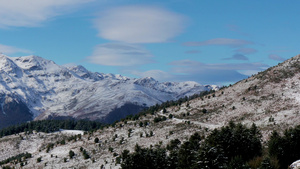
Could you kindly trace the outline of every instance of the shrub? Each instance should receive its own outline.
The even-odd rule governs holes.
[[[85,159],[89,159],[90,157],[86,150],[84,149],[82,152],[84,160]]]
[[[37,158],[37,163],[41,162],[42,161],[42,157],[38,157],[40,158]]]
[[[99,138],[97,136],[94,140],[95,143],[99,143]]]
[[[46,148],[47,148],[46,150],[47,154],[52,148],[53,150],[54,144],[53,143],[49,143]]]
[[[139,124],[140,127],[143,127],[143,122],[140,121]]]
[[[150,137],[152,137],[154,135],[153,131],[150,131]]]
[[[71,150],[70,149],[69,154],[70,159],[72,159],[75,155],[75,153]]]

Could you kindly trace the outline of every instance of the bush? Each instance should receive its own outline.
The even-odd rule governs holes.
[[[95,143],[99,143],[99,138],[97,136],[94,140]]]
[[[48,143],[47,147],[45,148],[47,148],[46,150],[47,154],[52,148],[53,150],[54,144],[52,143]]]
[[[83,153],[83,158],[85,159],[89,159],[90,157],[86,150],[83,150],[82,155]]]
[[[140,121],[139,124],[140,127],[143,127],[143,122]]]
[[[168,119],[164,116],[162,117],[155,117],[154,119],[154,123],[158,123],[158,122],[167,120]]]
[[[61,145],[65,145],[66,143],[64,139],[60,141],[60,143]]]
[[[109,151],[112,152],[113,152],[114,149],[111,147],[109,147]]]
[[[37,163],[41,162],[42,161],[42,157],[38,157],[40,158],[37,158]]]
[[[150,131],[150,137],[152,137],[154,135],[153,131]]]
[[[157,123],[161,121],[161,118],[159,117],[155,117],[154,119],[154,123]]]
[[[163,108],[163,113],[166,113],[167,112],[166,108]]]
[[[69,154],[70,159],[72,159],[75,155],[75,153],[71,150],[70,149]]]

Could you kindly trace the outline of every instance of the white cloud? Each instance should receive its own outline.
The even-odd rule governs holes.
[[[178,14],[159,8],[155,7],[139,6],[126,6],[124,7],[120,7],[114,8],[100,14],[99,18],[95,19],[94,23],[99,32],[98,36],[106,39],[116,41],[130,43],[151,43],[164,42],[169,40],[177,35],[182,32],[184,23],[184,17]]]
[[[250,73],[254,74],[265,69],[270,66],[260,63],[249,63],[227,64],[207,64],[195,61],[189,60],[180,60],[169,63],[174,67],[169,71],[174,74],[178,74],[177,76],[178,80],[180,78],[182,81],[192,79],[198,83],[213,84],[224,84],[233,83],[237,81],[248,77]]]
[[[235,54],[231,57],[225,58],[222,60],[249,60],[246,56],[242,54],[237,53]]]
[[[151,77],[159,81],[173,81],[175,80],[175,76],[167,72],[160,70],[151,70],[143,72],[141,71],[134,70],[132,71],[126,71],[129,72],[134,75],[141,77]],[[178,80],[177,78],[176,80]]]
[[[97,45],[92,55],[87,58],[89,62],[102,65],[115,66],[128,66],[141,65],[154,62],[152,59],[153,56],[150,53],[150,52],[137,45],[130,44],[116,43],[109,43],[105,44]]]
[[[282,61],[287,60],[283,58],[278,55],[274,54],[271,54],[267,57],[270,59],[278,61]]]
[[[211,84],[224,85],[237,82],[238,81],[246,78],[251,75],[263,70],[270,66],[260,63],[252,63],[230,64],[207,64],[196,61],[188,60],[180,60],[169,63],[172,67],[171,69],[166,71],[158,70],[139,71],[137,70],[126,71],[126,73],[130,73],[139,77],[152,77],[160,81],[188,81],[192,80],[197,82],[201,84]]]
[[[240,70],[242,71],[237,71],[240,73],[247,76],[251,76],[258,73],[260,71],[258,70]]]
[[[261,70],[267,67],[269,67],[268,65],[260,63],[241,63],[233,64],[229,63],[229,64],[224,63],[218,64],[207,64],[196,61],[188,60],[181,60],[177,61],[174,61],[169,64],[174,66],[181,67],[181,69],[177,69],[176,71],[183,70],[187,72],[197,71],[201,69],[206,70],[248,70],[254,70],[261,69]]]
[[[229,30],[237,33],[244,36],[249,36],[249,34],[242,31],[240,27],[236,25],[227,25],[227,27]]]
[[[253,54],[257,52],[257,50],[252,48],[238,48],[240,49],[236,49],[235,52],[237,53],[246,54],[244,55],[249,54]]]
[[[245,40],[237,39],[220,38],[215,38],[217,39],[212,39],[204,41],[185,42],[183,45],[188,46],[205,46],[214,45],[225,46],[237,48],[235,47],[241,47],[246,45],[253,44],[253,42]]]
[[[4,45],[0,44],[0,53],[8,54],[19,53],[25,53],[29,54],[27,53],[32,53],[30,50],[22,49],[11,46]]]
[[[48,19],[62,14],[76,6],[92,1],[93,0],[0,0],[0,27],[9,27],[13,26],[22,27],[27,27],[38,26],[44,21]]]
[[[198,50],[190,50],[188,51],[184,52],[187,54],[197,54],[202,52]]]

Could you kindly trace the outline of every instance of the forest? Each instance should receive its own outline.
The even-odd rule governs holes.
[[[148,148],[143,148],[138,145],[135,146],[135,150],[131,153],[127,150],[123,151],[116,161],[121,164],[122,169],[136,169],[141,168],[150,169],[154,168],[159,169],[196,169],[200,168],[207,169],[221,168],[236,169],[258,169],[287,169],[290,164],[300,158],[300,146],[299,142],[300,136],[300,126],[285,131],[282,136],[275,131],[272,134],[269,140],[266,144],[262,144],[261,138],[262,136],[259,130],[254,124],[249,128],[241,124],[236,124],[232,122],[227,126],[214,130],[206,138],[195,132],[187,141],[181,142],[179,139],[171,140],[167,146],[163,146],[159,144]]]

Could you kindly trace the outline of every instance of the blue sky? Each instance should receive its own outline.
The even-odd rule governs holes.
[[[132,77],[141,77],[150,76],[160,81],[194,81],[204,84],[211,84],[226,85],[238,81],[277,64],[298,54],[300,31],[299,9],[300,1],[293,0],[285,1],[273,0],[272,2],[265,0],[225,0],[208,1],[202,0],[167,0],[163,1],[153,0],[116,0],[112,1],[104,0],[15,0],[0,0],[0,52],[12,57],[31,55],[36,55],[53,61],[60,65],[76,64],[85,66],[89,70],[94,72],[111,73]]]

